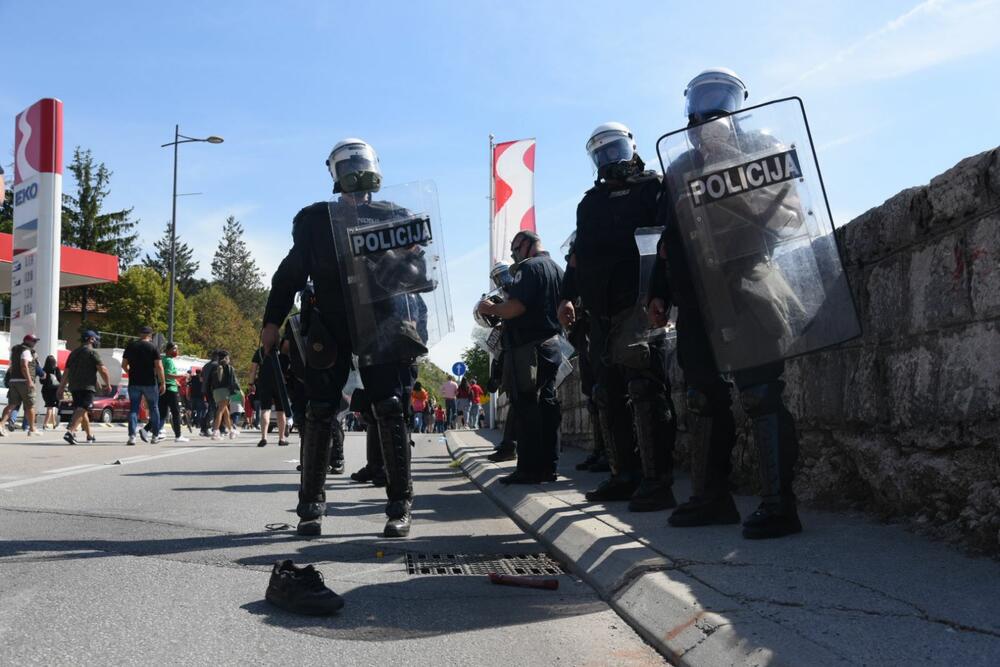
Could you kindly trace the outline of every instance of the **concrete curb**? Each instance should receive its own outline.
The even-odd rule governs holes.
[[[723,594],[682,570],[683,566],[595,516],[544,491],[542,486],[503,486],[497,480],[512,468],[493,464],[483,457],[492,450],[468,445],[460,432],[449,431],[446,436],[449,453],[469,479],[574,573],[594,588],[609,605],[666,659],[674,665],[813,665],[844,664],[842,659],[784,627],[750,612],[741,601]],[[737,620],[741,631],[733,630]]]

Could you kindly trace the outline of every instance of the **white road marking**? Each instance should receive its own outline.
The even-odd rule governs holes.
[[[4,483],[0,483],[0,490],[12,488],[49,480],[105,469],[118,467],[102,463],[51,473]],[[211,449],[207,447],[187,448],[170,451],[157,455],[132,457],[120,459],[121,465],[127,465],[195,452]]]
[[[70,471],[85,468],[92,467],[96,464],[81,464],[83,465],[78,465],[61,468],[54,469],[43,471],[45,473],[57,473],[66,472]]]

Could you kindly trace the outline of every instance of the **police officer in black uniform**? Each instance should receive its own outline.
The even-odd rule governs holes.
[[[307,401],[298,510],[300,535],[319,535],[325,508],[325,489],[334,419],[340,407],[343,389],[352,365],[352,352],[361,358],[360,373],[372,408],[367,416],[370,429],[377,429],[388,478],[385,537],[405,537],[410,531],[412,492],[407,407],[411,388],[417,374],[415,358],[427,352],[419,333],[423,327],[401,319],[398,297],[417,304],[421,296],[407,293],[371,303],[372,313],[351,313],[352,302],[348,290],[356,287],[344,284],[341,262],[334,236],[339,226],[368,224],[397,219],[400,207],[371,198],[381,185],[381,173],[375,151],[360,139],[347,139],[336,144],[327,162],[338,198],[330,202],[319,202],[300,210],[293,222],[293,246],[274,274],[260,339],[266,353],[278,342],[278,326],[287,317],[295,294],[311,277],[316,297],[307,329],[303,330],[306,361],[304,386]],[[379,264],[382,281],[422,279],[421,254],[404,249],[392,253],[378,253],[367,258]],[[352,339],[350,319],[364,316],[381,324],[378,334],[361,341]]]
[[[650,316],[654,324],[663,323],[671,301],[678,308],[677,325],[678,360],[684,374],[692,440],[691,456],[693,496],[674,511],[668,523],[680,527],[738,523],[741,519],[730,492],[731,453],[735,442],[735,425],[731,410],[730,385],[719,373],[695,288],[694,279],[675,216],[674,201],[681,193],[671,193],[665,178],[660,221],[665,225],[652,278]],[[754,440],[760,457],[763,503],[744,523],[743,536],[749,538],[777,537],[801,531],[792,485],[794,466],[799,452],[794,420],[782,399],[784,362],[779,361],[732,374],[746,415],[752,420]],[[744,83],[733,71],[724,69],[708,69],[694,78],[685,91],[689,127],[738,112],[749,93]],[[703,159],[696,148],[672,162],[670,169],[691,170]],[[774,137],[743,135],[740,143],[755,149],[776,143]],[[767,249],[766,230],[759,230],[756,237],[740,241],[758,248],[758,254]],[[691,131],[706,137],[718,129],[710,123]],[[761,339],[747,344],[765,344]]]
[[[531,484],[555,481],[561,412],[556,392],[556,376],[563,357],[558,340],[561,330],[556,314],[563,271],[542,248],[540,237],[532,230],[520,230],[511,242],[514,280],[506,290],[508,298],[500,304],[482,299],[477,310],[484,315],[499,317],[504,320],[504,358],[503,381],[504,389],[510,398],[517,443],[517,466],[514,472],[500,479],[503,484]]]
[[[663,347],[648,337],[646,315],[640,300],[640,258],[635,236],[636,229],[655,225],[660,185],[657,173],[645,171],[631,132],[621,123],[604,123],[593,131],[586,148],[598,170],[595,184],[585,195],[577,210],[576,238],[563,287],[560,317],[564,325],[572,325],[577,315],[573,303],[578,297],[590,320],[590,356],[596,379],[592,395],[597,406],[612,476],[585,496],[592,501],[630,500],[631,511],[654,511],[676,506],[672,491],[673,448],[676,431],[662,359]]]

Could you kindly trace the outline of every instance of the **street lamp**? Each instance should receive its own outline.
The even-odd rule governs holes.
[[[168,323],[168,341],[174,341],[175,280],[176,256],[176,214],[177,184],[178,144],[196,142],[205,142],[213,144],[223,144],[223,138],[213,135],[206,138],[194,138],[179,134],[179,125],[175,125],[175,140],[161,145],[161,147],[174,146],[172,216],[170,230],[170,277]]]

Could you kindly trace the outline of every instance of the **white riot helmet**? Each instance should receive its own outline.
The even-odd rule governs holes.
[[[377,155],[372,147],[363,140],[356,138],[347,138],[337,143],[332,150],[326,163],[334,180],[334,192],[375,192],[379,190],[382,176]]]
[[[700,73],[691,80],[684,91],[686,99],[686,111],[690,124],[699,123],[714,118],[731,114],[739,110],[749,95],[748,88],[735,72],[726,68],[710,68]]]
[[[592,132],[586,145],[586,149],[597,169],[599,178],[610,180],[624,179],[636,171],[633,159],[636,154],[636,144],[629,128],[620,122],[608,122],[600,125]]]

